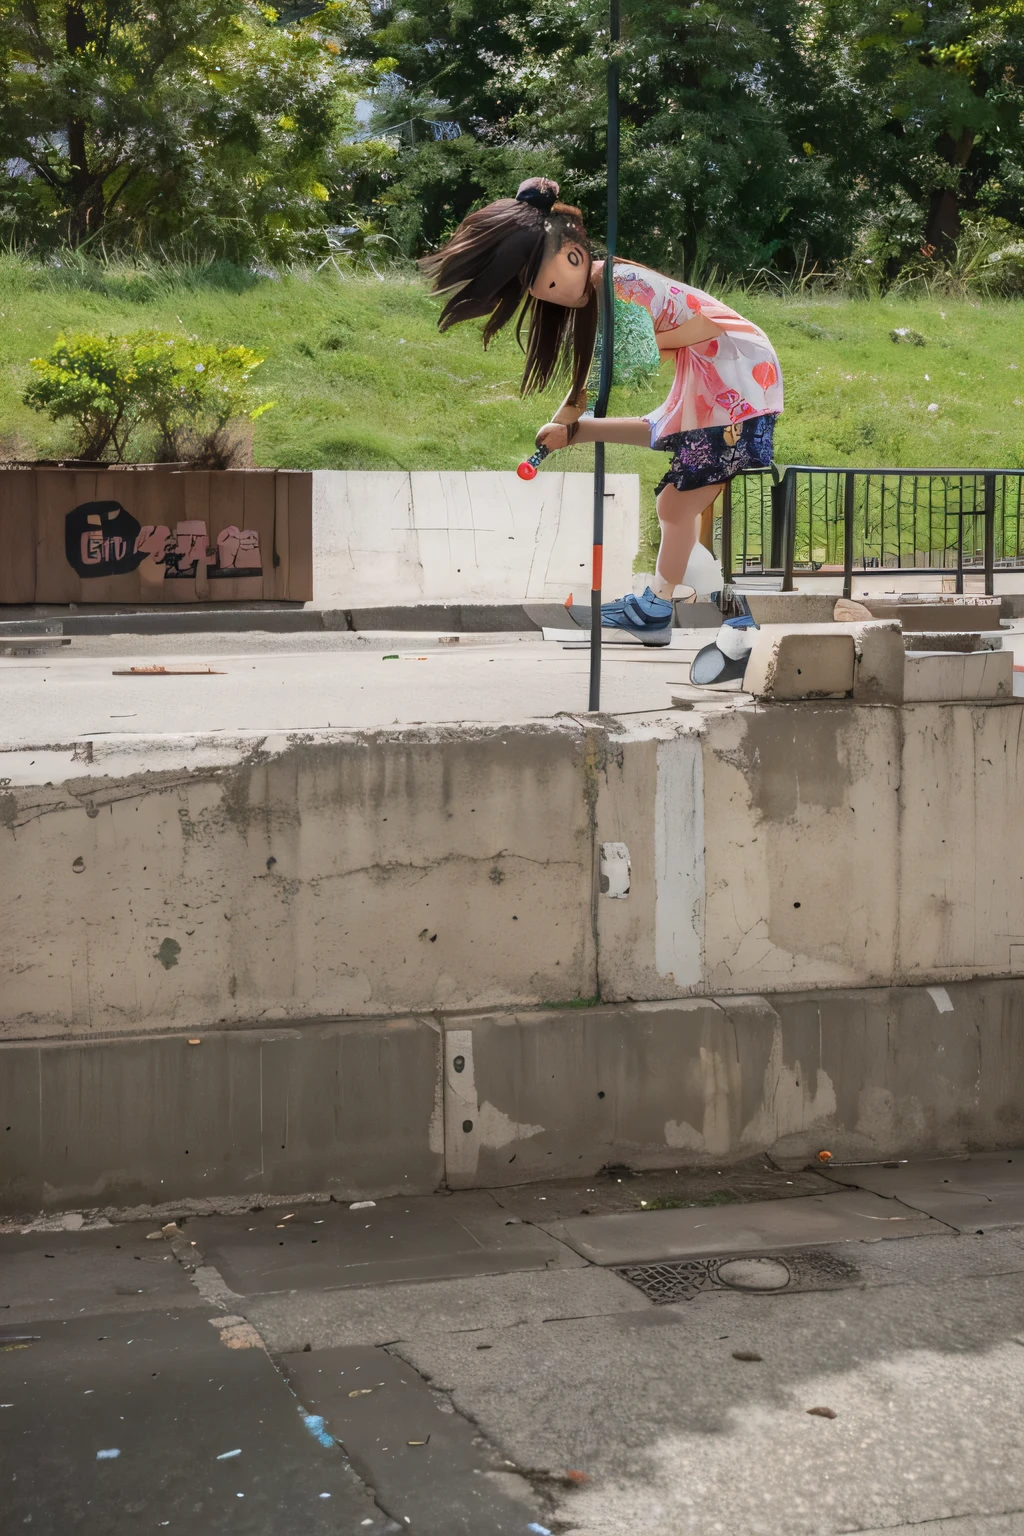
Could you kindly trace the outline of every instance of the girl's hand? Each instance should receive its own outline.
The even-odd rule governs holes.
[[[538,448],[543,447],[550,452],[566,448],[570,439],[570,430],[568,425],[555,422],[549,422],[539,430],[536,436],[535,443]]]

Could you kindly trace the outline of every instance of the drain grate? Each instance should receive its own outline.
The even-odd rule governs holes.
[[[857,1282],[860,1273],[853,1264],[836,1254],[823,1250],[798,1250],[769,1257],[741,1257],[733,1255],[701,1260],[648,1263],[616,1267],[616,1272],[639,1289],[656,1305],[692,1300],[708,1291],[736,1291],[761,1294],[842,1288]]]

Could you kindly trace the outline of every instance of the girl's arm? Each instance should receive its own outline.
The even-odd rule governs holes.
[[[566,447],[569,442],[582,443],[606,442],[650,447],[651,424],[642,418],[599,418],[587,417],[577,422],[568,424],[556,421],[547,424],[537,433],[536,444],[552,451]]]

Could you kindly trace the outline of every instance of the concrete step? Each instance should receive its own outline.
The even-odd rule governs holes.
[[[843,1186],[871,1192],[902,1203],[964,1232],[989,1231],[1008,1226],[1024,1226],[1024,1152],[1010,1150],[988,1153],[977,1153],[958,1159],[906,1160],[894,1165],[874,1164],[851,1167],[829,1167],[824,1170],[827,1178]]]
[[[604,1266],[697,1259],[732,1254],[762,1253],[803,1247],[947,1233],[950,1228],[897,1202],[866,1192],[850,1190],[831,1195],[817,1195],[735,1207],[686,1210],[657,1210],[617,1215],[583,1216],[548,1226],[546,1230],[590,1262]]]
[[[111,1212],[162,1202],[170,1210],[322,1191],[340,1199],[425,1194],[440,1186],[476,1190],[585,1177],[613,1164],[654,1171],[701,1165],[717,1170],[761,1152],[811,1163],[823,1149],[842,1162],[962,1151],[971,1145],[1011,1146],[1024,1140],[1024,1062],[1012,1046],[1024,1006],[1020,982],[1004,980],[919,988],[819,992],[394,1020],[372,1019],[214,1030],[205,1033],[0,1043],[0,1123],[7,1125],[0,1207],[13,1214],[88,1206]],[[319,1232],[300,1230],[306,1243],[259,1220],[245,1237],[247,1273],[266,1270],[270,1290],[291,1283],[279,1269],[321,1260]],[[486,1268],[492,1237],[507,1258],[523,1238],[479,1210],[483,1228],[437,1226],[441,1257]],[[337,1284],[345,1285],[373,1255],[336,1261]],[[387,1232],[395,1279],[403,1275],[403,1243]],[[379,1219],[371,1212],[359,1230],[368,1245]],[[333,1218],[323,1234],[339,1252]],[[409,1214],[403,1231],[428,1217]]]

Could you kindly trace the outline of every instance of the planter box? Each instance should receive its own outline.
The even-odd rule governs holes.
[[[206,472],[162,466],[54,468],[34,466],[0,469],[0,604],[118,603],[177,604],[265,600],[311,601],[312,595],[312,473],[300,471],[247,469]]]

